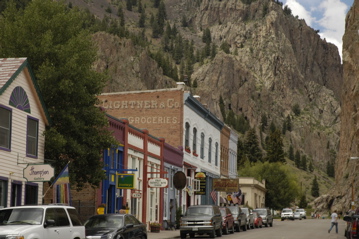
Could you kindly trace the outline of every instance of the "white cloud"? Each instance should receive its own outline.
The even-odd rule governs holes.
[[[304,19],[306,22],[310,27],[315,19],[312,17],[310,12],[306,10],[304,6],[299,3],[295,0],[287,0],[285,4],[284,5],[289,7],[292,11],[292,15],[294,16],[298,16],[300,19]]]

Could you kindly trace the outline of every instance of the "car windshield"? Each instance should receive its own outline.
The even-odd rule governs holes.
[[[255,209],[254,211],[258,212],[259,215],[266,215],[266,209]]]
[[[226,209],[224,208],[220,208],[220,211],[222,216],[226,216]]]
[[[284,209],[283,212],[284,213],[292,212],[292,210],[290,209]]]
[[[88,228],[118,228],[123,227],[123,217],[106,217],[100,216],[102,217],[93,217],[88,220],[85,224],[85,227]]]
[[[0,225],[10,225],[23,224],[34,225],[38,225],[42,224],[43,216],[43,211],[45,211],[41,208],[18,208],[16,209],[6,209],[0,210]]]
[[[230,209],[233,214],[238,214],[238,207],[234,206],[229,206],[228,208]]]
[[[249,214],[249,212],[248,208],[242,208],[242,212],[246,214]]]
[[[186,215],[189,216],[193,216],[208,215],[212,215],[212,207],[189,207],[187,210]]]
[[[297,209],[296,212],[304,212],[304,209]]]

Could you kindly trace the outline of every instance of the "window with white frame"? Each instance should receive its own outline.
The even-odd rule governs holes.
[[[209,138],[209,142],[208,155],[208,162],[211,163],[211,159],[212,147],[212,138]]]
[[[189,148],[189,137],[190,131],[189,133],[190,127],[190,126],[188,122],[186,122],[185,127],[185,147],[186,149]]]
[[[193,144],[192,149],[193,147],[193,152],[196,152],[197,148],[197,129],[195,128],[193,128]]]
[[[200,151],[200,158],[203,159],[204,159],[204,143],[205,137],[203,131],[201,134],[201,143],[200,148],[201,146]]]
[[[217,141],[215,144],[215,166],[218,166],[218,147],[219,145]]]
[[[193,182],[194,191],[200,191],[200,180],[196,179],[194,179]]]
[[[6,149],[10,150],[11,144],[11,121],[12,113],[11,109],[3,108],[5,107],[0,107],[0,148]]]
[[[27,151],[26,151],[28,156],[37,157],[38,151],[38,128],[39,124],[38,120],[34,119],[35,118],[28,117],[27,122]]]

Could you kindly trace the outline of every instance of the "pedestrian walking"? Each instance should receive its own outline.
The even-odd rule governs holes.
[[[331,226],[329,230],[328,231],[329,234],[331,230],[335,225],[336,229],[336,233],[338,233],[338,215],[336,210],[334,210],[334,211],[331,215]]]

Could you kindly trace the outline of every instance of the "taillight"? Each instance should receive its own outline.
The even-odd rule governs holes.
[[[352,232],[353,233],[351,233],[353,237],[356,237],[357,231],[357,221],[353,221],[352,224],[352,229],[351,227]]]

